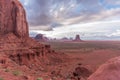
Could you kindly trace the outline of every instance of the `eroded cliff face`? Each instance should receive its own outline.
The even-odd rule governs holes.
[[[18,37],[28,37],[28,23],[27,25],[25,10],[24,11],[23,7],[18,0],[0,0],[0,35],[4,35],[6,34],[13,33]]]
[[[7,57],[8,58],[15,62],[19,65],[25,65],[30,68],[34,67],[34,69],[38,69],[40,65],[46,66],[46,64],[54,64],[59,63],[63,60],[64,56],[60,54],[58,54],[53,50],[50,47],[50,45],[45,45],[40,43],[33,39],[29,37],[28,30],[29,32],[28,27],[26,17],[25,11],[23,7],[18,0],[0,0],[0,53],[6,55]],[[0,62],[5,64],[6,60],[2,59],[0,59]]]
[[[3,66],[6,70],[6,68],[15,69],[19,69],[26,73],[34,76],[36,72],[38,72],[36,76],[41,76],[40,74],[46,71],[46,73],[50,73],[52,68],[55,64],[59,64],[65,62],[65,60],[68,60],[66,55],[62,53],[58,53],[51,49],[50,45],[45,45],[40,43],[33,39],[29,37],[28,31],[28,25],[27,23],[25,11],[23,7],[18,0],[0,0],[0,66]],[[27,78],[29,79],[14,79],[17,80],[36,80],[36,77],[35,79],[31,79]],[[26,68],[21,68],[24,66]]]

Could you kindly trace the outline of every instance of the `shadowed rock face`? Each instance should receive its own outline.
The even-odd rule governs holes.
[[[27,24],[25,10],[24,11],[23,7],[18,0],[0,0],[0,34],[3,35],[7,34],[12,32],[13,33],[18,37],[24,37],[28,36],[28,26]]]
[[[86,78],[90,76],[90,75],[93,73],[86,68],[81,66],[77,67],[76,67],[74,72],[73,73],[73,77],[72,75],[71,79],[79,80],[83,79],[82,78],[86,80]]]
[[[120,57],[116,57],[116,58],[110,60],[98,68],[98,70],[87,79],[90,80],[120,80]]]

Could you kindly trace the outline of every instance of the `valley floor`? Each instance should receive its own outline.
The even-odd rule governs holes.
[[[62,52],[66,54],[72,58],[73,59],[74,59],[72,63],[73,64],[75,64],[70,66],[73,67],[74,65],[81,64],[84,66],[85,66],[89,67],[92,71],[93,72],[101,65],[110,59],[115,57],[120,56],[120,41],[91,41],[75,42],[69,42],[71,41],[67,42],[68,41],[62,42],[57,41],[55,42],[45,42],[45,44],[50,44],[53,49],[59,52]]]

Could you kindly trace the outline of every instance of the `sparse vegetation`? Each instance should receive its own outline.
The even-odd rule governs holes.
[[[18,76],[22,73],[21,72],[17,70],[15,71],[13,71],[13,75]]]
[[[5,72],[10,72],[10,70],[9,69],[5,69]]]
[[[35,80],[43,80],[43,78],[38,78]]]
[[[0,80],[4,80],[1,76],[0,79]]]

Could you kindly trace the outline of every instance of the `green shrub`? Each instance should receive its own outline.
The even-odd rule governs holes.
[[[43,80],[43,78],[38,78],[35,80]]]
[[[4,80],[1,76],[0,79],[0,80]]]
[[[21,72],[16,70],[17,71],[13,71],[13,75],[18,76],[22,73]]]

